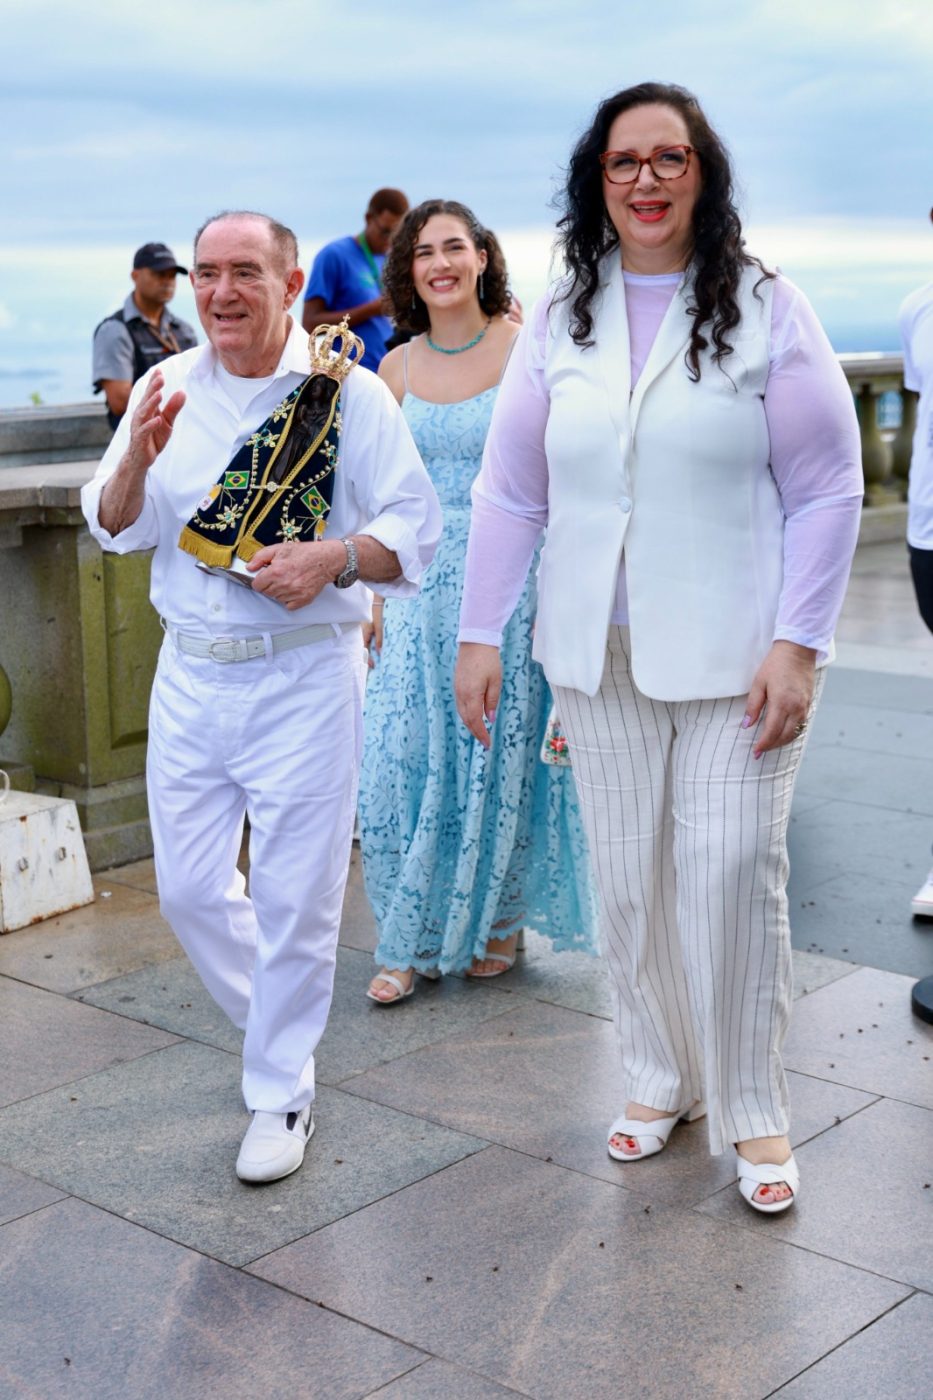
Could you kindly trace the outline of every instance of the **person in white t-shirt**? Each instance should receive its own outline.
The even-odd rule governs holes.
[[[914,434],[909,478],[907,539],[912,576],[921,617],[933,634],[933,280],[907,296],[901,305],[898,320],[904,352],[904,389],[919,395],[916,429]],[[933,867],[912,901],[912,914],[933,919]]]

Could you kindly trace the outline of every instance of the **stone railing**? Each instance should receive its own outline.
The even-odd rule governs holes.
[[[92,474],[110,434],[101,405],[0,411],[0,674],[9,679],[0,690],[0,763],[15,787],[72,799],[77,805],[92,869],[131,860],[151,852],[144,786],[148,693],[162,631],[148,600],[148,557],[103,555],[86,528],[80,509],[80,488]]]
[[[148,556],[103,554],[86,529],[80,510],[80,488],[91,475],[110,436],[102,404],[0,410],[0,767],[7,771],[14,786],[71,798],[77,804],[92,870],[134,859],[151,851],[144,788],[148,693],[162,632],[148,600]],[[915,397],[902,393],[902,358],[898,355],[840,355],[858,406],[867,484],[861,542],[903,538],[905,526],[904,494],[915,413]],[[899,429],[880,429],[876,410],[879,397],[892,389],[901,392],[903,410]]]
[[[912,440],[916,422],[917,396],[903,388],[903,355],[892,352],[842,354],[838,357],[854,395],[860,427],[863,467],[866,486],[865,502],[860,533],[860,543],[871,543],[904,538],[906,531],[906,497]],[[893,397],[896,411],[893,424],[881,426],[879,411],[883,398]]]
[[[57,406],[50,405],[35,407],[0,410],[0,468],[8,467],[89,460],[98,461],[111,437],[103,402]]]
[[[916,421],[916,395],[903,390],[903,356],[899,353],[868,353],[842,354],[838,357],[855,398],[860,426],[863,466],[866,484],[866,503],[870,505],[905,499],[912,439]],[[878,407],[881,396],[892,392],[898,393],[901,403],[900,422],[894,430],[883,430],[879,423]]]

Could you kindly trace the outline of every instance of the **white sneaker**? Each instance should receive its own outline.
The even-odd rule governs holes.
[[[236,1163],[236,1173],[240,1180],[256,1183],[275,1181],[291,1174],[301,1166],[307,1142],[314,1132],[312,1104],[308,1104],[301,1112],[276,1113],[256,1110],[244,1138]]]
[[[931,869],[925,882],[914,897],[911,904],[911,910],[913,915],[929,918],[933,918],[933,869]]]

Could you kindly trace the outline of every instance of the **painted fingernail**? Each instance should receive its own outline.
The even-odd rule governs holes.
[[[496,715],[496,711],[494,710],[488,713],[488,721],[491,725],[495,721]]]
[[[744,729],[750,728],[752,724],[752,720],[749,714],[746,713],[743,718],[740,726]]]

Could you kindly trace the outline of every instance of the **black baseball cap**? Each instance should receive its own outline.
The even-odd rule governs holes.
[[[178,264],[172,251],[164,243],[152,242],[141,246],[134,255],[133,269],[149,268],[158,271],[171,270],[182,275],[187,275],[187,269]]]

